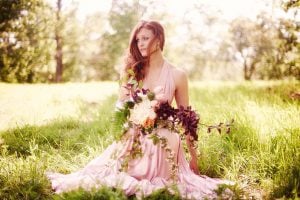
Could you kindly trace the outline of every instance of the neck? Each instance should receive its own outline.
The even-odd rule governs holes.
[[[155,52],[150,56],[149,69],[159,68],[163,66],[162,65],[164,61],[164,59],[161,51],[159,50]]]

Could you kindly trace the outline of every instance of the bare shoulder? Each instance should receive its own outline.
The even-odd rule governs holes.
[[[187,76],[186,72],[182,69],[179,68],[172,65],[171,64],[171,69],[173,77],[174,80],[176,85],[181,85],[183,83],[187,82]]]
[[[173,67],[172,70],[173,75],[175,79],[187,79],[187,75],[185,71],[182,69]]]
[[[182,69],[175,67],[171,65],[171,71],[173,78],[175,86],[175,97],[177,106],[183,106],[185,107],[189,105],[188,88],[188,81],[186,72]]]

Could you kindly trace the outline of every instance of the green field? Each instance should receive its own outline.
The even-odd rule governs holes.
[[[0,163],[0,199],[127,199],[122,192],[116,189],[104,188],[98,191],[87,192],[83,191],[76,191],[68,193],[62,196],[54,195],[44,174],[45,171],[56,171],[64,173],[72,172],[82,167],[89,161],[98,155],[113,141],[115,136],[119,134],[115,126],[112,126],[114,103],[117,98],[118,84],[110,82],[101,83],[39,84],[34,85],[0,84],[0,148],[1,152]],[[216,124],[234,119],[233,127],[229,135],[224,132],[220,134],[214,130],[208,134],[205,125],[200,126],[198,148],[198,163],[201,173],[213,177],[219,177],[229,179],[237,182],[237,186],[233,189],[235,194],[234,199],[297,199],[300,194],[300,100],[292,97],[292,93],[300,90],[300,82],[274,81],[276,82],[190,82],[190,103],[198,112],[203,124],[211,125]],[[149,197],[149,199],[163,199],[176,197],[161,191]]]

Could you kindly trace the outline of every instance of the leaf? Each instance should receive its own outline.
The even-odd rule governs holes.
[[[148,99],[151,101],[155,99],[155,94],[153,92],[149,92],[147,95]]]
[[[136,97],[136,102],[139,103],[143,101],[141,97],[139,96]]]
[[[135,74],[133,70],[134,69],[128,69],[127,72],[129,75],[134,76],[135,76]]]
[[[143,85],[143,83],[141,79],[138,83],[138,88],[142,89]]]
[[[132,79],[128,81],[129,84],[136,85],[137,83],[137,81],[133,79]]]
[[[132,109],[134,106],[134,102],[132,101],[127,101],[125,104],[125,108],[127,108]]]
[[[207,132],[210,133],[211,133],[211,127],[208,127]]]
[[[227,134],[229,134],[231,129],[230,128],[229,126],[226,131]]]

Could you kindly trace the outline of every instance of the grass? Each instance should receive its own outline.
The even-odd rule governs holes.
[[[0,199],[135,199],[135,197],[126,197],[120,190],[111,188],[103,188],[89,192],[81,190],[75,191],[61,195],[54,195],[51,190],[49,182],[44,175],[44,171],[55,171],[66,173],[76,171],[98,155],[112,142],[119,130],[110,123],[113,116],[114,103],[117,97],[117,83],[107,83],[46,85],[34,85],[0,84],[0,99],[1,105],[0,120],[1,129],[0,136]],[[201,122],[210,125],[235,119],[234,126],[229,134],[213,131],[208,134],[205,126],[200,126],[199,133],[198,151],[199,155],[198,164],[201,173],[213,177],[219,177],[237,181],[238,185],[231,189],[235,194],[235,199],[299,199],[300,190],[300,100],[290,98],[290,92],[300,91],[300,82],[295,82],[275,81],[277,82],[243,82],[239,83],[229,82],[191,82],[190,87],[190,99],[192,106],[200,113]],[[176,199],[180,198],[163,190],[150,195],[147,199]],[[226,188],[220,188],[218,192],[222,192]]]
[[[91,109],[97,109],[102,101],[113,94],[117,93],[119,84],[110,82],[102,82],[100,83],[94,82],[82,84],[78,83],[54,84],[10,84],[0,83],[0,103],[1,107],[0,114],[0,130],[5,130],[11,128],[23,126],[27,124],[44,125],[52,122],[52,120],[59,118],[80,118],[81,121],[88,121],[94,116],[88,115],[95,112],[90,112]],[[85,116],[81,116],[84,112]]]

